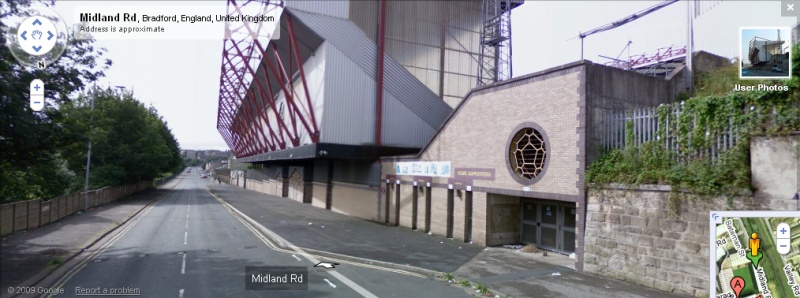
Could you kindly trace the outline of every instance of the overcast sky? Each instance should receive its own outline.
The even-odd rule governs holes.
[[[217,108],[222,44],[221,40],[98,40],[97,45],[109,49],[108,57],[115,63],[100,84],[114,86],[121,85],[134,90],[135,96],[147,104],[153,104],[167,121],[183,149],[228,149],[216,129]],[[609,23],[657,4],[662,1],[528,1],[512,13],[513,47],[513,75],[518,76],[578,60],[581,56],[581,43],[578,34]],[[727,57],[737,57],[740,50],[740,27],[791,26],[797,23],[797,18],[781,17],[781,1],[701,1],[701,14],[695,21],[695,49],[707,51]],[[687,3],[681,1],[614,30],[587,37],[584,44],[584,58],[597,62],[605,62],[598,55],[617,57],[631,40],[631,55],[655,52],[658,48],[685,45],[687,32]],[[112,1],[97,2],[58,1],[55,8],[69,25],[74,21],[74,6],[89,5],[114,5]],[[149,6],[157,2],[143,1]],[[626,50],[622,55],[622,60],[628,56]]]

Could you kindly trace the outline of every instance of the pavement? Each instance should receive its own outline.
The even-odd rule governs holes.
[[[387,225],[337,213],[291,200],[225,184],[208,184],[209,190],[223,200],[276,234],[295,245],[325,256],[330,252],[333,258],[347,256],[350,260],[387,265],[396,268],[439,276],[450,273],[454,276],[454,285],[465,279],[473,283],[482,283],[495,292],[512,297],[590,297],[594,296],[631,298],[646,297],[662,297],[667,298],[683,296],[625,282],[574,271],[574,260],[552,252],[547,257],[503,248],[487,248],[401,227]]]
[[[138,205],[141,211],[99,240],[79,251],[75,257],[64,261],[60,267],[44,269],[53,273],[41,278],[41,282],[16,284],[8,277],[12,289],[25,285],[54,292],[60,296],[84,296],[134,295],[146,297],[356,297],[407,297],[409,289],[435,297],[469,297],[465,291],[423,275],[371,266],[342,264],[331,270],[314,266],[321,261],[305,253],[288,253],[274,248],[253,227],[203,188],[209,182],[192,174],[183,174],[164,186],[158,196],[150,196],[150,205]],[[245,282],[249,276],[244,272],[248,266],[281,266],[305,269],[306,290],[246,290]],[[47,234],[52,241],[43,246],[61,247],[79,240],[65,238],[56,224]],[[3,241],[30,242],[42,237],[28,237],[36,231],[14,235]],[[30,275],[34,272],[18,272],[10,268],[11,275],[19,275],[15,280],[32,280],[21,275]],[[109,220],[95,219],[96,226],[85,226],[84,230],[96,230]],[[50,297],[51,292],[44,295],[19,295],[23,297],[33,296]],[[110,221],[127,220],[118,212],[119,217]],[[3,288],[2,297],[11,296]],[[35,258],[27,258],[30,264]],[[24,263],[21,256],[17,262]]]
[[[58,264],[70,259],[79,253],[85,248],[118,226],[160,195],[166,190],[148,190],[126,198],[93,208],[85,213],[76,213],[51,224],[28,231],[22,231],[4,236],[0,248],[0,288],[5,289],[11,287],[32,285],[55,267],[49,264]]]
[[[35,286],[66,290],[61,296],[76,296],[76,289],[123,289],[147,297],[229,297],[233,296],[294,297],[322,296],[341,297],[463,297],[478,296],[474,287],[461,286],[460,281],[480,282],[502,297],[589,297],[596,295],[611,297],[679,297],[648,288],[577,272],[568,267],[574,262],[565,256],[555,255],[544,257],[501,248],[485,248],[399,227],[390,226],[344,215],[290,200],[201,179],[195,174],[184,173],[159,188],[100,207],[85,214],[77,214],[40,228],[10,235],[2,239],[0,283],[3,287]],[[246,290],[243,282],[246,266],[300,266],[308,269],[308,290],[268,291]],[[313,266],[321,261],[339,261],[341,265],[329,270]],[[452,273],[454,280],[450,283],[443,280],[444,273]],[[5,289],[0,296],[9,297]]]
[[[429,235],[403,227],[388,226],[359,218],[337,213],[284,198],[265,194],[229,185],[208,184],[209,190],[229,204],[270,230],[290,241],[297,246],[320,252],[327,252],[384,262],[422,268],[437,272],[453,272],[482,251],[484,247],[461,242],[435,235]]]

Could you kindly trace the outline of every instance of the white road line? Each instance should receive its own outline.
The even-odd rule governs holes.
[[[179,298],[183,298],[184,296],[184,289],[180,289],[179,292]]]
[[[188,236],[188,232],[189,231],[185,232],[184,239],[184,245],[188,244],[187,243]]]
[[[293,257],[299,261],[303,261],[301,259],[294,254],[292,254]]]
[[[182,264],[181,274],[185,274],[186,262],[186,255],[188,254],[184,253],[183,255],[183,259]]]
[[[332,282],[327,279],[324,279],[324,281],[326,281],[331,287],[336,288],[336,285],[332,283]]]
[[[188,219],[185,224],[185,228],[188,229],[188,222],[189,224]]]
[[[280,236],[265,227],[259,223],[218,197],[207,188],[206,191],[213,196],[224,206],[235,212],[238,216],[243,218],[254,225],[258,229],[263,233],[269,234],[271,238],[283,243],[290,248],[314,264],[321,262],[317,258],[309,254]],[[338,272],[325,270],[339,280],[364,297],[369,298],[376,298],[378,297]]]

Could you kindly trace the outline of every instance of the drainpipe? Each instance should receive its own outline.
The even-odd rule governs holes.
[[[377,91],[376,98],[377,100],[375,142],[376,146],[380,146],[382,137],[381,130],[382,132],[383,93],[384,69],[384,54],[385,50],[384,46],[385,42],[386,6],[387,5],[386,0],[381,0],[380,9],[378,35],[377,64]]]

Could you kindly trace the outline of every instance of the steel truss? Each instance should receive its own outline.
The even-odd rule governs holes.
[[[223,46],[218,108],[217,128],[225,141],[237,157],[246,157],[300,145],[300,136],[306,133],[314,144],[319,141],[319,131],[305,76],[292,20],[288,14],[283,14],[284,1],[242,1],[241,5],[234,0],[228,0],[227,11],[228,16],[245,15],[272,15],[277,12],[276,21],[283,22],[277,16],[283,15],[288,33],[289,44],[288,48],[281,49],[285,54],[281,58],[278,45],[269,41],[272,31],[271,24],[281,25],[273,23],[254,23],[243,21],[226,23],[226,34]],[[279,92],[283,92],[286,104],[286,115],[281,115],[276,102]],[[295,92],[298,83],[302,85],[302,91],[306,97],[304,103]],[[293,79],[296,69],[299,79]],[[278,87],[270,83],[271,79],[277,83]],[[270,61],[270,51],[275,61]]]
[[[522,4],[523,0],[482,0],[482,31],[480,37],[480,53],[478,59],[478,67],[477,86],[481,86],[508,79],[512,77],[511,54],[511,10],[516,7]]]

